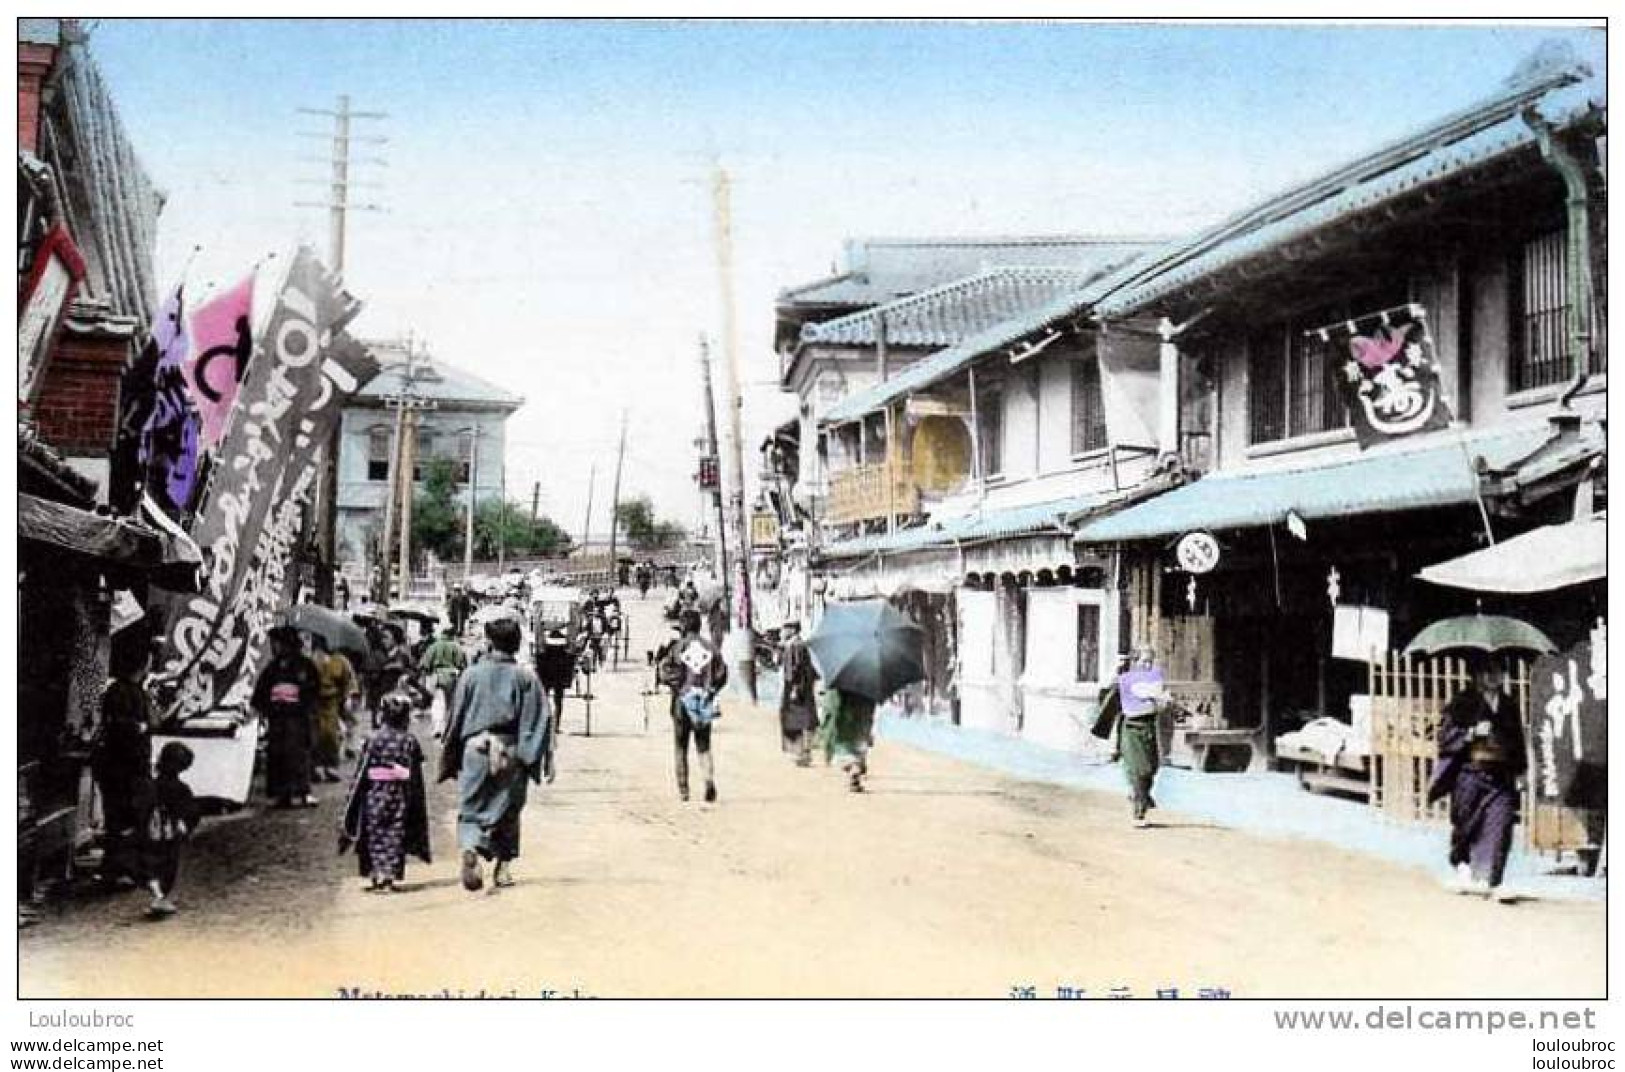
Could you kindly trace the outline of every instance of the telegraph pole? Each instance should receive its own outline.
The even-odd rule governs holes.
[[[725,385],[729,415],[729,499],[735,550],[734,575],[736,586],[732,600],[735,631],[735,657],[747,694],[753,702],[756,698],[756,685],[750,580],[751,546],[745,499],[742,430],[742,411],[736,313],[733,289],[731,197],[731,183],[727,172],[719,163],[714,175],[716,246],[722,312]]]
[[[479,446],[481,431],[478,426],[473,426],[468,431],[471,440],[470,461],[470,470],[466,511],[464,558],[464,581],[466,585],[472,573],[475,511],[478,484]]]
[[[584,559],[590,555],[590,520],[592,512],[596,466],[595,460],[590,465],[586,515],[583,529],[582,546]]]
[[[397,503],[406,408],[404,394],[385,400],[385,406],[396,409],[394,435],[392,439],[386,483],[387,487],[384,524],[377,559],[379,574],[378,586],[372,595],[377,602],[388,604],[392,566],[391,559],[395,513]]]
[[[409,338],[401,388],[384,400],[385,407],[396,409],[396,425],[390,461],[384,530],[378,558],[381,574],[381,601],[390,599],[392,572],[392,555],[396,518],[400,518],[400,546],[401,596],[405,598],[410,577],[410,534],[411,500],[414,489],[412,474],[417,411],[433,408],[433,402],[415,396],[416,362],[420,354],[414,341]]]
[[[418,415],[413,408],[403,407],[405,415],[401,475],[401,504],[400,509],[401,525],[399,558],[400,590],[399,599],[409,599],[412,576],[411,561],[411,532],[417,458],[417,433]]]
[[[351,211],[380,211],[380,206],[371,203],[357,204],[350,199],[351,188],[360,184],[351,179],[352,144],[358,142],[380,144],[388,140],[379,136],[358,136],[351,133],[351,122],[357,120],[378,120],[388,117],[382,112],[352,110],[349,95],[339,95],[334,109],[299,108],[298,113],[330,117],[333,121],[330,156],[325,162],[329,170],[328,178],[306,181],[328,187],[327,201],[296,202],[300,207],[325,208],[329,214],[328,262],[333,271],[341,277],[345,266],[347,214]],[[336,551],[336,527],[338,482],[337,457],[341,440],[341,428],[336,424],[323,447],[322,478],[319,486],[315,521],[317,533],[319,559],[316,582],[318,602],[331,605]],[[354,162],[383,165],[382,159],[371,157]],[[302,131],[306,136],[327,139],[330,135]]]
[[[609,567],[612,579],[612,588],[614,583],[613,578],[618,576],[617,546],[618,526],[618,509],[627,430],[627,414],[622,409],[620,435],[612,494],[611,527],[609,549]]]
[[[700,339],[699,353],[702,376],[704,410],[706,417],[706,434],[705,445],[706,455],[714,469],[715,485],[708,490],[715,515],[715,570],[718,581],[723,587],[725,599],[729,586],[728,562],[725,536],[726,523],[720,475],[720,461],[717,434],[715,397],[711,375],[708,341],[703,334]]]
[[[539,519],[539,506],[541,490],[541,484],[539,480],[533,482],[533,489],[531,509],[531,524],[534,529]]]

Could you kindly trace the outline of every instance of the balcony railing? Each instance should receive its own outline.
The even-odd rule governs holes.
[[[907,516],[919,512],[920,496],[908,468],[891,462],[855,467],[830,475],[829,495],[825,518],[829,523],[844,524],[893,516]]]

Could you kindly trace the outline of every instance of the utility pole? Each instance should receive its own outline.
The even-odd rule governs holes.
[[[530,520],[533,528],[535,527],[539,519],[539,507],[541,488],[541,484],[539,480],[533,482],[533,489]]]
[[[328,261],[333,271],[342,276],[345,264],[347,214],[351,211],[381,211],[380,206],[371,203],[357,204],[350,199],[350,188],[361,184],[351,179],[352,143],[359,142],[380,144],[388,140],[378,136],[356,136],[351,133],[351,121],[385,119],[387,113],[352,110],[348,95],[339,95],[334,109],[299,108],[298,113],[330,117],[333,121],[330,156],[324,161],[316,157],[316,162],[325,163],[329,170],[328,178],[305,181],[328,187],[327,201],[297,202],[300,207],[325,208],[329,214]],[[322,475],[318,492],[315,515],[319,559],[316,580],[318,602],[332,604],[336,550],[336,529],[338,482],[338,458],[342,428],[336,424],[323,447]],[[353,162],[382,165],[384,161],[374,156]],[[313,132],[300,132],[307,136],[325,139],[330,135]]]
[[[396,410],[396,424],[390,460],[384,529],[378,558],[381,575],[379,600],[389,600],[392,586],[392,552],[394,545],[396,518],[400,517],[401,563],[401,595],[405,597],[410,576],[410,515],[413,490],[412,468],[415,452],[411,445],[416,429],[416,411],[433,408],[433,402],[415,397],[416,363],[421,354],[415,341],[409,337],[402,385],[398,391],[384,399],[385,406]]]
[[[584,559],[590,555],[590,521],[592,512],[596,467],[595,461],[590,465],[586,515],[583,528],[582,551]]]
[[[728,400],[730,449],[729,454],[730,511],[736,552],[734,566],[735,590],[732,594],[735,658],[748,696],[754,702],[757,694],[752,631],[752,605],[750,583],[751,547],[745,497],[742,431],[742,406],[735,302],[733,294],[731,184],[727,171],[718,163],[714,176],[715,219],[719,285],[722,310],[725,387]]]
[[[475,510],[478,484],[479,446],[481,431],[478,426],[473,426],[467,430],[471,440],[470,459],[470,469],[466,510],[464,561],[464,582],[467,583],[472,574]]]
[[[405,411],[402,470],[400,516],[401,520],[399,572],[400,576],[400,600],[410,598],[412,576],[411,559],[411,532],[417,458],[417,437],[418,413],[408,407]]]
[[[627,413],[622,409],[620,433],[612,495],[611,527],[609,549],[609,567],[612,579],[618,576],[617,546],[618,526],[618,509],[627,430]]]
[[[699,352],[702,376],[704,410],[706,417],[706,431],[705,448],[716,483],[708,489],[715,516],[715,542],[714,563],[717,580],[723,587],[725,599],[729,584],[728,560],[725,536],[726,523],[720,475],[720,461],[717,435],[715,398],[711,374],[708,341],[703,334],[700,339]]]
[[[391,559],[395,513],[398,497],[398,483],[400,475],[402,446],[404,441],[405,399],[402,394],[385,400],[385,406],[396,409],[394,433],[392,439],[386,483],[387,487],[384,524],[377,559],[379,574],[378,585],[372,596],[378,602],[388,604],[392,566]]]
[[[501,470],[501,494],[499,502],[498,539],[498,570],[499,574],[505,571],[506,533],[506,510],[507,506],[506,489],[506,470],[504,464]]]

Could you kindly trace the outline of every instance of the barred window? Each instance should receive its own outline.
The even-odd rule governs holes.
[[[1571,375],[1567,325],[1569,302],[1567,278],[1565,231],[1549,232],[1523,243],[1517,262],[1515,297],[1514,359],[1511,363],[1511,390],[1518,391],[1564,383]]]
[[[1574,374],[1568,323],[1571,300],[1567,260],[1567,233],[1564,228],[1542,234],[1523,243],[1513,264],[1513,345],[1509,389],[1515,392],[1556,385],[1568,381]],[[1594,305],[1591,311],[1591,346],[1587,372],[1596,373],[1606,372],[1606,323]]]
[[[1101,606],[1093,603],[1080,603],[1076,609],[1077,662],[1075,675],[1077,682],[1093,682],[1100,680],[1101,632]]]
[[[1285,402],[1286,368],[1284,360],[1285,341],[1281,328],[1272,331],[1259,333],[1248,340],[1247,354],[1248,362],[1249,443],[1257,444],[1284,439],[1287,434]]]
[[[995,476],[1002,473],[1003,405],[1003,385],[995,383],[979,386],[976,401],[977,406],[978,444],[983,476]]]
[[[1408,290],[1404,280],[1398,280],[1384,287],[1307,313],[1255,333],[1248,341],[1249,442],[1254,445],[1350,427],[1351,417],[1339,378],[1346,355],[1310,332],[1322,326],[1400,306],[1406,303]]]
[[[1092,354],[1071,362],[1072,438],[1071,448],[1073,455],[1106,448],[1108,441],[1098,360]]]
[[[1289,435],[1305,435],[1350,426],[1350,417],[1338,376],[1344,359],[1329,352],[1332,344],[1306,332],[1320,324],[1304,322],[1293,326],[1289,336],[1290,350],[1288,362],[1289,402],[1287,425]]]

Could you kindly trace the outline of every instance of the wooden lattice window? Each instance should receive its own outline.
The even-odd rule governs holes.
[[[1511,364],[1511,390],[1518,391],[1550,386],[1566,381],[1572,374],[1568,332],[1569,296],[1566,259],[1566,233],[1560,229],[1541,235],[1523,243],[1517,259],[1514,295],[1514,352]]]
[[[1282,359],[1285,343],[1282,330],[1276,330],[1255,334],[1248,342],[1248,391],[1249,443],[1258,444],[1280,440],[1287,436],[1285,397],[1286,383],[1286,365]]]
[[[977,400],[978,445],[983,476],[995,476],[1002,473],[1003,417],[1004,389],[1002,384],[988,384],[978,387]]]
[[[1559,228],[1523,242],[1514,261],[1512,295],[1513,323],[1509,389],[1515,392],[1566,383],[1574,374],[1569,325],[1571,297],[1567,259],[1567,231]],[[1591,345],[1587,371],[1594,374],[1606,372],[1606,320],[1593,303],[1590,320]]]
[[[1099,365],[1098,361],[1092,355],[1071,362],[1072,435],[1071,450],[1074,455],[1107,448],[1108,442]]]

